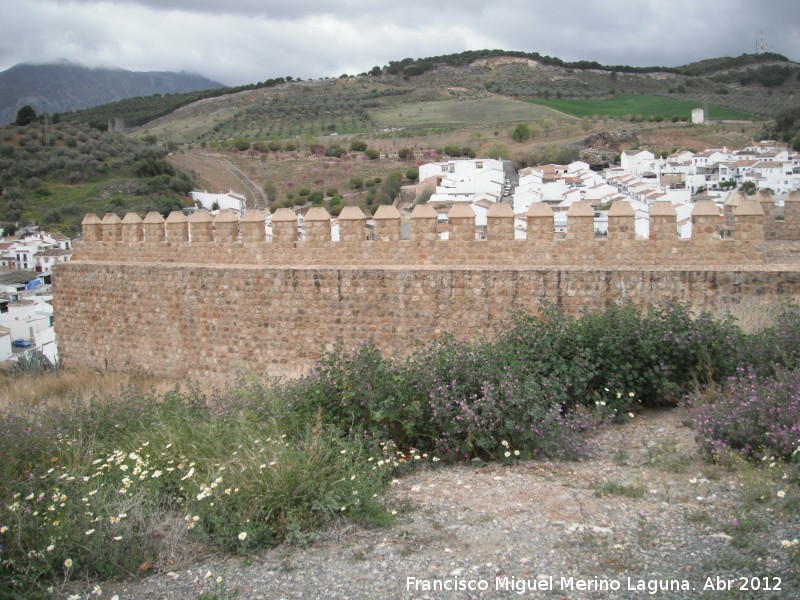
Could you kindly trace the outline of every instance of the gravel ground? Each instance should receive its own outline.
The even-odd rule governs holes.
[[[796,514],[770,520],[769,502],[764,504],[767,525],[735,538],[722,530],[742,515],[743,497],[749,489],[745,474],[705,463],[697,456],[692,432],[681,424],[686,414],[676,409],[646,412],[625,425],[610,428],[599,437],[593,459],[579,462],[522,461],[512,464],[470,464],[422,468],[394,483],[387,494],[388,507],[398,511],[396,524],[383,530],[342,525],[324,532],[306,547],[280,546],[248,559],[216,556],[190,566],[132,581],[102,584],[104,599],[117,594],[120,599],[194,599],[204,592],[207,598],[284,599],[459,598],[503,598],[526,597],[581,599],[586,598],[800,598],[799,555],[780,546],[780,540],[799,537],[800,519]],[[740,577],[757,577],[761,588],[780,586],[778,591],[743,592]],[[224,583],[214,584],[216,577],[224,575]]]

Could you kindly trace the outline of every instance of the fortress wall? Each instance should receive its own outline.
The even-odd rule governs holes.
[[[264,215],[248,212],[238,221],[231,213],[185,215],[174,213],[165,221],[159,214],[85,217],[83,242],[77,246],[72,261],[58,266],[54,276],[55,327],[64,365],[202,376],[248,370],[288,375],[299,375],[339,339],[351,349],[370,337],[390,356],[409,355],[418,344],[447,332],[471,339],[493,335],[510,322],[515,311],[538,312],[544,302],[561,306],[572,313],[604,308],[625,297],[644,304],[677,298],[697,310],[734,314],[763,313],[763,304],[800,299],[800,245],[793,241],[765,242],[765,216],[758,202],[743,201],[735,208],[733,237],[720,237],[722,217],[713,203],[697,203],[693,217],[693,239],[677,239],[674,209],[665,202],[652,211],[651,239],[633,239],[633,215],[628,206],[614,206],[609,213],[609,236],[596,239],[592,228],[593,213],[584,202],[570,209],[568,232],[564,239],[554,239],[550,207],[536,205],[528,214],[528,240],[513,240],[514,217],[505,206],[490,214],[487,239],[474,239],[474,218],[459,206],[452,240],[438,240],[434,211],[418,206],[412,215],[412,240],[401,240],[401,216],[391,207],[380,207],[372,233],[359,209],[351,207],[339,217],[340,241],[331,241],[330,217],[322,208],[309,211],[303,231],[299,230],[293,213],[278,211],[272,217],[272,240],[266,238]],[[795,213],[787,209],[786,222],[793,227]]]
[[[66,365],[118,370],[137,369],[155,373],[205,375],[242,369],[290,375],[301,373],[339,338],[351,349],[371,336],[388,355],[407,355],[420,343],[449,331],[458,337],[477,338],[492,334],[509,322],[515,310],[537,313],[543,302],[559,305],[574,313],[582,309],[601,309],[623,297],[645,304],[675,298],[689,303],[694,309],[722,313],[763,309],[759,304],[787,298],[800,302],[800,272],[791,270],[678,269],[498,268],[462,267],[391,268],[289,268],[248,265],[214,265],[72,262],[60,266],[57,276],[56,326],[61,354]]]

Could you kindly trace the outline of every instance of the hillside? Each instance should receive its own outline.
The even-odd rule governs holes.
[[[30,105],[39,113],[47,112],[52,114],[83,109],[133,97],[180,93],[222,87],[222,85],[196,74],[181,72],[134,72],[122,69],[90,68],[66,62],[54,64],[33,65],[29,64],[18,64],[0,73],[0,125],[13,122],[21,106]]]
[[[288,81],[272,86],[255,85],[246,90],[185,104],[172,112],[161,110],[161,117],[143,126],[147,132],[177,142],[209,142],[240,137],[253,140],[281,140],[333,134],[355,134],[372,135],[383,130],[395,136],[417,137],[492,123],[501,124],[559,116],[554,112],[532,116],[524,112],[520,101],[534,99],[573,99],[610,102],[617,97],[662,97],[680,105],[708,107],[710,113],[748,120],[770,119],[794,105],[796,95],[800,90],[800,66],[779,55],[769,54],[713,59],[674,68],[607,67],[593,63],[567,63],[548,57],[533,58],[531,54],[487,51],[416,60],[408,59],[360,74],[312,81]],[[649,99],[629,116],[639,113],[647,120]],[[615,113],[598,106],[596,117]],[[500,111],[489,99],[504,99]]]

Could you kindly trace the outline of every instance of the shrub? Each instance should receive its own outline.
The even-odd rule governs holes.
[[[723,392],[711,401],[703,401],[702,396],[696,395],[692,412],[692,422],[700,444],[709,457],[722,460],[725,453],[730,451],[754,459],[769,457],[780,458],[790,461],[796,458],[800,442],[800,371],[779,371],[774,377],[764,378],[752,372],[741,371],[738,375],[729,380]]]

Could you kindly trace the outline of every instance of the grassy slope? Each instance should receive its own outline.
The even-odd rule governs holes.
[[[668,120],[675,116],[685,116],[691,113],[692,109],[700,107],[696,102],[674,98],[643,95],[621,94],[610,98],[598,99],[539,99],[527,100],[531,103],[551,108],[576,117],[590,117],[594,115],[608,115],[614,117],[621,117],[639,115],[646,119],[650,116],[659,117]],[[755,117],[751,114],[715,106],[709,106],[709,119],[751,120]]]

